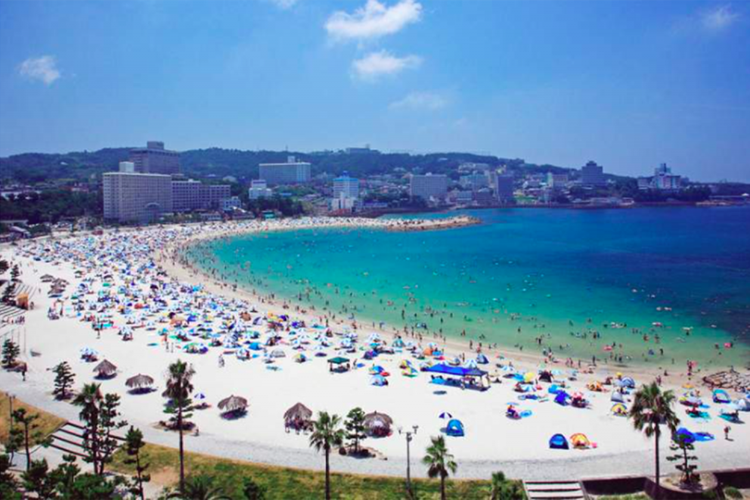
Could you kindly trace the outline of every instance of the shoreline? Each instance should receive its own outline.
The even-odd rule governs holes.
[[[154,255],[155,259],[179,280],[206,287],[212,293],[250,302],[261,312],[272,313],[280,307],[311,324],[328,320],[332,327],[345,328],[356,324],[358,328],[387,336],[391,341],[399,337],[409,340],[402,329],[374,317],[356,315],[354,320],[343,319],[341,315],[335,315],[336,319],[329,317],[330,311],[310,311],[310,305],[300,302],[293,297],[281,296],[269,291],[256,288],[251,290],[240,284],[230,284],[209,273],[190,260],[186,254],[195,245],[217,240],[264,232],[291,231],[326,228],[372,228],[369,224],[357,225],[357,221],[366,219],[350,218],[340,225],[335,222],[312,226],[290,226],[267,228],[252,227],[239,229],[227,228],[211,234],[196,234],[186,240],[180,241],[176,249],[172,244],[168,250],[171,254],[169,263],[163,256]],[[473,339],[464,340],[430,331],[418,340],[438,342],[450,356],[474,356],[481,351],[495,361],[495,355],[503,353],[503,362],[530,369],[536,369],[543,363],[564,367],[563,360],[556,356],[554,360],[538,353],[524,351],[513,346]],[[608,369],[636,377],[645,374],[653,379],[660,376],[667,384],[672,379],[678,385],[699,379],[707,373],[701,366],[690,377],[684,365],[671,365],[666,376],[664,366],[645,365],[634,362],[615,362],[602,356],[597,364],[592,364],[590,359],[575,357],[571,359],[582,362],[579,368],[583,373],[597,369]],[[732,368],[732,363],[712,367],[712,372]],[[480,349],[469,347],[470,341],[474,346],[483,345]],[[496,368],[493,361],[492,370]],[[452,227],[446,224],[445,229]],[[385,328],[380,327],[381,322]]]

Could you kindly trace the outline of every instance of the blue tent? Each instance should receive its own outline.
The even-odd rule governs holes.
[[[479,353],[477,356],[476,360],[478,364],[488,364],[489,362],[488,358],[482,353]]]
[[[729,395],[725,390],[721,389],[713,390],[713,401],[716,403],[721,403],[725,404],[731,402],[731,399]]]
[[[457,419],[452,419],[448,422],[445,433],[449,436],[456,437],[462,437],[465,435],[464,431],[464,427],[461,421]]]
[[[567,399],[571,397],[570,396],[567,392],[563,391],[559,391],[561,392],[558,392],[555,398],[555,402],[560,405],[565,406],[567,403]]]
[[[456,376],[483,376],[487,374],[487,372],[476,368],[453,367],[440,363],[425,369],[424,371],[428,372],[444,374]]]
[[[696,440],[696,436],[690,431],[683,427],[679,427],[675,434],[675,441],[681,440],[686,444],[693,444]]]
[[[551,449],[569,449],[569,445],[567,439],[561,434],[556,434],[551,437],[549,441],[549,445]]]
[[[376,375],[371,378],[371,385],[380,386],[384,386],[388,384],[387,380],[381,375]]]

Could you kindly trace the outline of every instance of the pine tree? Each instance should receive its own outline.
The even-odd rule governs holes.
[[[16,365],[18,356],[20,355],[20,347],[14,342],[10,339],[6,339],[3,344],[2,359],[2,363],[4,368],[8,369],[12,368]]]
[[[345,423],[346,433],[346,437],[354,448],[355,454],[359,454],[359,447],[360,441],[364,440],[367,436],[365,432],[365,412],[360,408],[358,407],[351,410],[348,414]]]
[[[22,441],[26,456],[27,462],[27,472],[31,464],[31,454],[30,450],[32,442],[41,442],[43,437],[38,425],[36,422],[39,418],[39,414],[28,413],[25,408],[19,408],[13,411],[12,416],[13,422],[20,425],[20,430],[22,433]]]
[[[698,482],[699,477],[695,472],[698,466],[693,463],[697,461],[698,457],[689,453],[694,451],[693,438],[687,435],[675,433],[670,449],[676,453],[666,459],[671,462],[682,462],[675,465],[675,468],[682,473],[680,480],[681,484],[690,485]]]
[[[58,400],[67,400],[72,394],[72,388],[75,380],[75,376],[69,364],[65,361],[64,361],[54,367],[55,377],[55,386],[53,393]]]
[[[141,452],[146,443],[144,441],[142,431],[131,426],[126,435],[124,448],[128,458],[124,459],[126,464],[135,466],[135,475],[132,479],[132,486],[129,491],[135,496],[139,497],[143,500],[145,499],[143,484],[150,481],[150,475],[145,474],[150,464],[142,462]]]

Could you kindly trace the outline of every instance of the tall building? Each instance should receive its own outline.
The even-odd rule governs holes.
[[[125,161],[124,161],[119,163],[119,172],[131,173],[135,173],[135,165],[133,162]]]
[[[514,179],[512,175],[499,173],[494,176],[495,183],[494,184],[495,196],[498,202],[503,203],[511,203],[515,201],[514,194]]]
[[[272,190],[268,188],[266,181],[262,179],[257,180],[251,180],[251,186],[248,190],[248,196],[250,200],[255,200],[261,198],[271,197],[273,194]]]
[[[135,173],[127,172],[109,172],[103,174],[103,183],[104,219],[122,222],[150,222],[156,220],[162,215],[173,211],[172,185],[172,178],[168,175]]]
[[[355,178],[350,177],[345,173],[343,175],[334,179],[333,184],[333,198],[348,198],[357,199],[359,196],[359,180]]]
[[[221,201],[231,198],[231,187],[228,185],[211,185],[193,180],[175,180],[172,182],[173,202],[173,210],[176,212],[183,212],[195,210],[205,210],[221,208]]]
[[[651,189],[669,191],[677,191],[681,189],[682,185],[682,180],[681,176],[672,174],[671,168],[665,163],[661,163],[658,167],[655,168],[653,177],[642,177],[638,178],[638,187],[642,190],[647,190]]]
[[[568,186],[569,179],[567,174],[556,174],[552,172],[547,172],[547,187],[554,189],[558,189],[563,188]]]
[[[130,162],[134,163],[135,172],[140,173],[146,173],[170,175],[175,175],[180,174],[181,170],[180,165],[180,154],[175,151],[171,151],[164,149],[164,143],[160,141],[147,141],[147,148],[138,148],[130,151]]]
[[[311,164],[307,162],[298,162],[294,156],[289,156],[286,163],[263,163],[259,164],[259,177],[267,182],[268,185],[298,184],[310,182],[311,177]]]
[[[484,173],[471,173],[473,174],[464,175],[460,177],[459,182],[462,187],[474,191],[484,188],[489,187],[489,181],[488,176]]]
[[[431,198],[438,199],[443,199],[447,196],[448,182],[448,177],[445,175],[438,175],[429,173],[425,175],[417,174],[412,174],[410,181],[410,197],[419,197],[428,202]]]
[[[602,186],[606,184],[606,181],[603,172],[603,167],[592,161],[590,161],[581,168],[581,183],[586,186]]]

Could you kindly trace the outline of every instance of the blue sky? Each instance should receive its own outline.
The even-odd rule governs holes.
[[[655,0],[546,0],[227,0],[0,0],[0,155],[28,152],[56,152],[142,144],[154,138],[177,150],[215,146],[248,149],[289,149],[307,151],[369,144],[384,151],[471,151],[523,158],[531,162],[578,167],[591,158],[613,172],[635,175],[648,173],[660,162],[667,162],[678,172],[697,180],[732,179],[750,181],[750,2]]]

